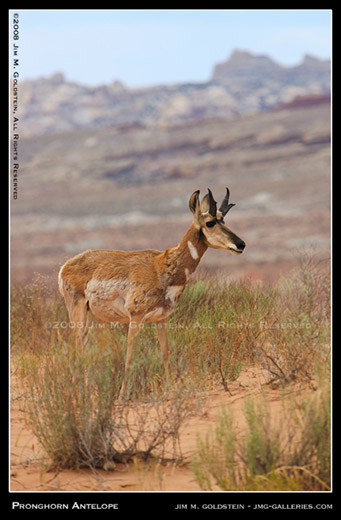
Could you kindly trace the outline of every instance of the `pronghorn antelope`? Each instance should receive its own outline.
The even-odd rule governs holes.
[[[193,193],[189,201],[189,208],[193,215],[193,222],[179,244],[162,252],[157,250],[124,251],[114,250],[88,250],[68,260],[59,271],[59,290],[64,297],[71,322],[75,323],[76,339],[77,345],[82,346],[85,340],[88,328],[92,321],[122,323],[129,323],[127,348],[124,377],[120,392],[120,398],[126,394],[127,377],[132,359],[135,339],[144,322],[157,322],[157,334],[162,354],[166,377],[169,372],[169,356],[167,334],[167,319],[187,284],[190,274],[194,272],[208,247],[229,251],[236,254],[242,253],[246,243],[225,226],[223,218],[234,205],[229,203],[229,191],[226,187],[226,194],[219,211],[210,189],[200,204],[199,197],[199,190]]]

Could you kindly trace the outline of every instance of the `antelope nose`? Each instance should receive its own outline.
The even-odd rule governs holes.
[[[237,244],[238,249],[243,251],[246,245],[244,241],[240,239],[239,240]]]

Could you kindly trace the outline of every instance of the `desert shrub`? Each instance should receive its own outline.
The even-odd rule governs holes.
[[[51,281],[48,277],[37,274],[35,274],[31,283],[26,285],[20,284],[12,284],[10,302],[11,307],[10,320],[11,347],[12,353],[40,352],[44,350],[49,344],[51,340],[59,334],[61,330],[60,323],[63,327],[63,335],[66,340],[71,340],[73,331],[67,326],[68,320],[68,315],[63,301],[55,285],[51,285]]]
[[[272,379],[286,383],[298,379],[310,382],[315,376],[315,368],[319,365],[328,366],[330,352],[330,278],[327,268],[309,256],[302,256],[299,268],[294,270],[290,275],[283,278],[277,283],[276,319],[264,320],[260,325],[263,330],[258,342],[254,347],[256,357],[262,366],[267,369]]]
[[[274,306],[274,292],[271,288],[265,289],[247,282],[232,283],[220,282],[216,280],[205,280],[188,285],[170,318],[170,329],[172,360],[178,375],[185,372],[189,373],[198,380],[198,384],[209,381],[216,381],[222,384],[224,389],[228,391],[228,383],[237,379],[244,363],[250,363],[255,359],[254,346],[262,331],[259,326],[259,322],[266,319],[273,310]]]
[[[141,454],[145,459],[152,455],[177,457],[179,428],[193,412],[192,397],[183,387],[171,392],[165,390],[162,395],[150,395],[148,399],[116,403],[122,378],[121,370],[115,363],[115,355],[109,347],[105,352],[96,345],[88,346],[80,352],[73,346],[61,342],[52,345],[46,353],[39,356],[31,356],[22,368],[22,375],[26,390],[26,413],[34,433],[43,447],[54,468],[75,468],[86,466],[93,468],[112,468],[115,462],[126,462],[135,455]]]
[[[326,491],[330,489],[331,482],[330,467],[330,439],[331,435],[330,412],[330,389],[326,378],[319,390],[297,402],[284,400],[282,411],[277,419],[271,411],[268,400],[264,397],[259,401],[247,400],[245,406],[246,432],[242,437],[235,426],[232,410],[223,410],[217,427],[204,437],[198,437],[198,449],[193,465],[195,478],[203,489],[210,490],[214,484],[224,491],[240,490],[295,491]]]
[[[228,383],[236,379],[244,365],[258,361],[269,373],[269,381],[278,381],[285,384],[295,380],[312,382],[318,362],[324,366],[328,361],[330,352],[329,277],[327,271],[310,259],[303,259],[299,268],[275,284],[253,284],[247,280],[229,283],[216,280],[204,280],[188,285],[170,319],[170,335],[173,366],[178,375],[189,373],[196,378],[199,384],[213,380],[220,383],[228,391]]]
[[[272,472],[278,462],[280,453],[280,428],[271,424],[271,417],[269,413],[266,399],[256,405],[250,398],[245,405],[245,415],[247,426],[245,437],[241,440],[234,423],[232,411],[222,410],[220,420],[214,432],[209,432],[204,439],[198,438],[198,453],[193,466],[196,478],[203,489],[212,489],[212,480],[223,490],[236,490],[251,489],[255,478],[259,475],[265,475]]]
[[[310,477],[320,479],[321,486],[326,488],[330,486],[331,474],[331,397],[330,364],[329,369],[318,373],[317,382],[317,387],[313,394],[299,400],[295,398],[288,408],[288,413],[296,428],[300,433],[299,442],[293,444],[292,448],[291,463],[297,467],[305,466],[308,478],[310,471]]]

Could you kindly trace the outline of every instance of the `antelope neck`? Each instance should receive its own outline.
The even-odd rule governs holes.
[[[201,230],[196,228],[194,224],[192,224],[186,233],[181,241],[178,246],[179,249],[182,253],[187,263],[191,264],[185,266],[192,268],[192,272],[196,269],[203,255],[207,251],[208,247],[206,240]]]
[[[206,240],[200,229],[197,229],[193,223],[187,231],[179,244],[171,248],[165,250],[160,256],[158,262],[158,268],[162,285],[163,286],[185,285],[188,280],[190,274],[194,272],[208,247]]]

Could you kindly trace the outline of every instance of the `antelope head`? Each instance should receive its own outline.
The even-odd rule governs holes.
[[[245,243],[226,226],[225,227],[224,218],[228,212],[235,204],[229,203],[229,199],[230,193],[228,188],[226,188],[226,195],[218,211],[217,204],[213,197],[210,188],[200,203],[199,198],[199,190],[193,193],[189,202],[189,206],[194,218],[194,223],[197,229],[200,229],[204,236],[208,246],[215,249],[226,250],[235,254],[241,254],[245,247]]]

